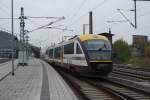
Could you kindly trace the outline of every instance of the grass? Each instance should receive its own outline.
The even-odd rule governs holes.
[[[131,64],[136,67],[138,67],[149,68],[150,70],[150,58],[146,58],[142,57],[139,58],[139,57],[135,58],[131,58],[127,63],[127,64]]]

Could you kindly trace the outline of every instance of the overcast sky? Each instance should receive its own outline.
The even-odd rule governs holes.
[[[66,19],[58,22],[52,25],[53,26],[59,26],[59,28],[66,28],[74,31],[65,31],[53,29],[44,29],[35,31],[29,34],[30,39],[30,43],[32,43],[37,46],[46,47],[51,45],[51,43],[57,43],[61,41],[62,40],[62,36],[66,36],[81,35],[83,32],[83,24],[88,24],[88,16],[89,11],[93,10],[93,26],[94,34],[98,33],[107,32],[110,27],[111,29],[113,34],[115,34],[114,38],[114,41],[120,38],[122,38],[127,41],[131,44],[132,42],[132,35],[138,34],[139,35],[148,35],[150,38],[150,0],[149,2],[139,1],[137,3],[137,24],[138,28],[134,29],[130,24],[126,22],[122,23],[107,23],[107,21],[125,20],[117,10],[117,9],[121,9],[124,14],[133,22],[134,22],[134,13],[128,10],[134,9],[134,5],[133,0],[14,0],[14,17],[19,17],[20,15],[20,8],[24,6],[24,10],[25,16],[48,17],[60,17],[64,16]],[[26,29],[30,31],[42,25],[46,25],[50,22],[57,20],[55,19],[29,19],[25,20],[26,25]],[[11,16],[11,0],[0,0],[0,18],[10,18]],[[11,20],[0,20],[0,29],[5,28],[3,29],[11,30]],[[14,20],[15,24],[15,32],[19,37],[19,31],[20,33],[19,26],[19,20]],[[88,25],[86,28],[86,33],[88,33]]]

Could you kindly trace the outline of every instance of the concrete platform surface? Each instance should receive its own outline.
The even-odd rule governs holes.
[[[0,82],[0,100],[78,100],[77,98],[71,90],[70,88],[62,78],[50,65],[45,62],[38,59],[33,58],[29,60],[29,65],[24,67],[20,66],[18,68],[15,72],[15,76],[9,75],[4,79],[1,81]],[[6,71],[5,67],[9,67],[8,66],[11,67],[11,63],[5,64],[5,66],[0,66],[0,73],[2,73],[1,71],[4,67],[5,70],[2,71],[9,73],[8,72],[11,70],[8,68]],[[18,62],[15,62],[15,66],[17,63]],[[3,75],[4,74],[0,74],[1,75]],[[9,69],[9,71],[8,70]]]
[[[0,64],[0,81],[8,75],[12,70],[12,62],[10,61],[3,63]],[[14,69],[18,68],[17,67],[17,64],[18,60],[15,60],[14,63]]]

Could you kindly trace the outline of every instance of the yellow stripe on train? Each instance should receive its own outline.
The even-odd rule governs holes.
[[[83,35],[79,36],[80,40],[82,41],[91,40],[95,40],[99,39],[108,41],[108,40],[105,36],[93,34],[85,34],[87,35]]]
[[[96,61],[89,61],[92,62],[113,62],[110,60],[98,60]]]

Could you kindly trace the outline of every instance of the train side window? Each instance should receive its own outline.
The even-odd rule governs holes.
[[[64,54],[74,54],[74,43],[69,43],[71,44],[64,45]]]
[[[78,43],[76,46],[76,53],[78,54],[82,54],[81,48],[80,47]]]
[[[48,55],[48,50],[46,50],[46,55]]]
[[[52,48],[49,52],[49,55],[51,59],[53,56],[53,50]]]
[[[60,58],[60,53],[61,49],[62,48],[58,47],[56,48],[55,49],[55,58]]]

